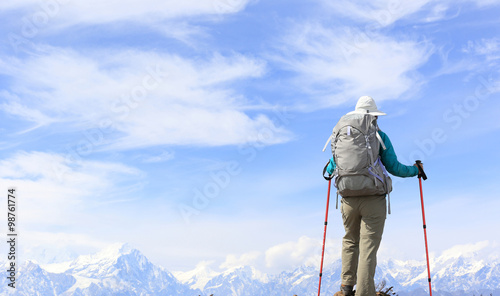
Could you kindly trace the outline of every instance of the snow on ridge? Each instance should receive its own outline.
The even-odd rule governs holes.
[[[482,241],[472,244],[457,245],[450,248],[446,250],[438,257],[436,261],[440,261],[443,262],[449,260],[453,260],[462,257],[472,258],[473,257],[482,257],[489,256],[493,248],[498,247],[498,244],[487,241]]]
[[[297,280],[293,281],[291,285],[293,286],[297,286],[306,281],[312,277],[314,276],[312,274],[308,274],[306,273],[302,270],[301,270],[291,278],[293,279],[291,280],[295,279]]]
[[[227,276],[231,275],[232,277],[239,276],[246,276],[250,279],[259,281],[263,283],[267,283],[269,280],[269,276],[265,273],[262,272],[258,270],[255,267],[251,266],[241,265],[239,266],[234,266],[228,269],[221,273],[225,276]]]
[[[72,293],[76,291],[78,289],[85,289],[89,287],[93,284],[99,284],[99,280],[98,279],[94,279],[82,276],[75,275],[72,277],[74,277],[76,281],[74,285],[69,288],[66,292],[67,293]]]
[[[72,261],[69,261],[65,262],[58,263],[44,264],[39,265],[45,270],[51,273],[63,273],[70,269]]]

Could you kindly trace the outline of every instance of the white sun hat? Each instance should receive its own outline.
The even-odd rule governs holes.
[[[370,114],[376,116],[388,115],[386,113],[379,111],[373,98],[369,96],[363,96],[359,98],[354,111],[349,112],[348,114]]]

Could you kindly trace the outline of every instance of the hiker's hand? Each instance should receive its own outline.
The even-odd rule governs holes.
[[[420,167],[423,172],[424,167],[423,169],[423,165],[421,162],[419,165],[416,163],[413,165],[416,166],[418,169],[420,165]]]
[[[425,181],[427,178],[427,177],[424,171],[422,162],[419,160],[418,159],[414,165],[419,169],[418,179],[419,178],[423,178]]]

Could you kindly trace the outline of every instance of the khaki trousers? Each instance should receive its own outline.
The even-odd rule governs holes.
[[[343,285],[356,285],[356,296],[376,296],[374,279],[377,261],[376,256],[382,237],[386,216],[386,202],[385,195],[380,196],[352,197],[342,198],[341,203],[341,209],[345,231],[342,247],[342,269],[341,278]]]

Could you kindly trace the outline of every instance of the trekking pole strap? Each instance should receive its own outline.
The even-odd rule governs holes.
[[[422,165],[422,162],[420,160],[416,160],[416,164],[419,171],[418,178],[423,178],[424,181],[425,179],[426,181],[427,177],[421,165]]]
[[[323,170],[323,175],[324,179],[328,181],[332,179],[333,177],[333,175],[331,175],[325,176],[325,173],[327,173],[327,168],[330,162],[330,159],[325,166]]]

